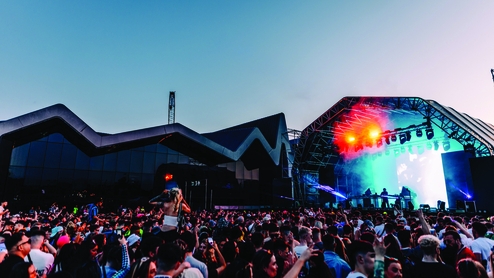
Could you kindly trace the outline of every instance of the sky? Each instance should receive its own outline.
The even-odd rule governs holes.
[[[494,65],[494,1],[437,0],[433,1],[338,1],[322,0],[300,1],[289,0],[251,1],[31,1],[0,1],[0,120],[6,120],[61,102],[98,132],[115,133],[168,124],[168,91],[176,91],[176,121],[200,133],[214,131],[279,113],[285,113],[288,128],[302,130],[345,96],[410,96],[433,100],[494,125],[494,85],[490,72]]]

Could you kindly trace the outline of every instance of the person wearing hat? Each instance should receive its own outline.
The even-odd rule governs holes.
[[[12,269],[17,263],[24,262],[24,258],[28,255],[31,250],[31,242],[29,238],[22,233],[14,234],[5,240],[5,244],[8,251],[8,256],[0,265],[0,274],[4,277],[8,277]]]

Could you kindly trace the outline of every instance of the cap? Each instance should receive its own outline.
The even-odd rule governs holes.
[[[141,238],[135,234],[130,235],[127,239],[128,245],[131,246],[135,244],[136,242],[141,240]]]
[[[59,226],[55,226],[57,227],[52,228],[51,232],[51,236],[49,237],[53,237],[58,233],[62,231],[63,231],[63,227]]]

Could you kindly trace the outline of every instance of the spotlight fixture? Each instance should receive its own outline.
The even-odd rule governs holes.
[[[388,135],[386,136],[385,137],[385,141],[387,145],[390,145],[391,141],[390,143],[390,136]]]
[[[421,129],[417,129],[416,132],[416,136],[418,137],[422,137],[423,134]]]
[[[425,131],[426,131],[426,136],[428,140],[431,140],[434,136],[434,131],[432,127],[430,126],[428,127],[427,127]]]
[[[407,140],[406,134],[404,133],[403,133],[399,134],[399,136],[400,144],[404,144]]]
[[[449,141],[444,141],[443,143],[443,147],[444,151],[449,151],[450,149],[450,145]]]
[[[394,135],[391,135],[391,140],[392,142],[396,142],[397,140],[397,139],[396,135],[392,134]]]
[[[406,131],[405,136],[406,134],[406,140],[409,141],[411,140],[411,132],[410,131]]]
[[[380,148],[383,144],[382,139],[380,138],[376,140],[376,144],[377,148]]]

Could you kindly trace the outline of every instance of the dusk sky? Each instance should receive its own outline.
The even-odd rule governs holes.
[[[494,65],[494,1],[328,1],[276,1],[164,1],[0,1],[0,120],[6,120],[58,103],[64,104],[98,132],[114,133],[167,124],[169,91],[176,91],[176,121],[200,133],[214,131],[282,112],[286,115],[287,127],[302,130],[344,96],[414,96],[433,100],[494,125],[494,85],[490,72]]]

